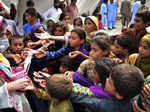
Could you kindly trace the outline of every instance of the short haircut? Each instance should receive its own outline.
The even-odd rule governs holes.
[[[71,61],[68,56],[65,56],[60,59],[60,64],[66,67],[68,67],[69,70],[70,66],[70,61]]]
[[[26,2],[26,6],[29,7],[34,7],[34,3],[33,0],[29,0]]]
[[[24,43],[24,37],[19,35],[13,35],[9,40],[9,44],[11,45],[13,40],[18,40],[18,39],[23,41]]]
[[[66,33],[67,29],[67,28],[63,23],[59,22],[55,24],[54,23],[53,29],[54,31],[52,32],[55,32],[56,28],[61,27],[62,30],[63,28],[64,35]]]
[[[61,100],[64,100],[69,98],[72,91],[72,82],[63,75],[65,74],[55,74],[53,75],[49,78],[48,78],[46,82],[46,86],[48,91],[48,94],[53,98]]]
[[[137,12],[136,16],[141,18],[142,19],[144,23],[146,23],[150,22],[150,11],[144,11],[146,12],[138,13]]]
[[[116,37],[118,38],[114,39],[118,41],[117,42],[123,49],[127,49],[129,53],[131,52],[131,48],[132,42],[129,36],[125,35],[120,35]]]
[[[118,91],[119,95],[123,97],[123,99],[130,99],[134,97],[140,93],[144,85],[144,75],[141,71],[141,70],[134,66],[126,64],[122,64],[115,66],[112,70],[111,77],[113,81],[116,91],[117,93]]]
[[[25,13],[29,14],[30,15],[32,16],[30,17],[37,17],[37,13],[35,8],[31,8],[27,9]]]
[[[70,32],[74,32],[77,33],[77,34],[82,41],[82,39],[85,40],[86,39],[86,35],[85,31],[79,28],[76,28],[74,29]]]
[[[106,80],[109,76],[110,72],[111,74],[112,68],[113,67],[116,65],[117,65],[114,60],[113,60],[110,58],[101,58],[95,61],[95,69],[98,74],[100,82],[101,83],[103,88],[105,87]]]

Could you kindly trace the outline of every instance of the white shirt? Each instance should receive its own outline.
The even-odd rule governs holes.
[[[53,7],[49,9],[43,14],[43,18],[46,20],[51,17],[57,20],[58,21],[60,16],[62,12],[60,8],[57,9]]]

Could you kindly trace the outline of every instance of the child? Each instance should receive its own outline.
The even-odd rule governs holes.
[[[150,34],[147,34],[141,39],[139,48],[139,52],[138,54],[134,54],[130,55],[127,61],[127,63],[132,64],[130,65],[134,65],[140,69],[141,69],[141,70],[144,74],[145,79],[150,73]]]
[[[5,55],[8,60],[10,61],[11,66],[18,66],[23,60],[21,54],[23,50],[24,46],[23,39],[23,37],[18,35],[15,35],[11,37],[9,41],[10,46],[8,50],[6,52],[5,50]]]
[[[68,56],[66,56],[60,59],[60,64],[59,71],[62,75],[63,74],[68,71],[72,70],[70,61],[71,61]]]
[[[129,56],[130,52],[131,46],[130,46],[132,43],[129,37],[124,35],[120,35],[115,39],[114,44],[114,49],[112,49],[112,52],[115,56],[111,58],[115,59],[118,64],[123,63],[124,63],[128,56]]]
[[[55,75],[53,75],[46,80],[46,93],[45,91],[40,89],[36,89],[33,84],[31,84],[31,88],[30,89],[34,91],[38,97],[38,98],[47,99],[51,101],[49,108],[49,112],[74,112],[73,109],[72,105],[69,99],[69,97],[72,91],[72,82],[69,80],[63,75],[53,74]]]
[[[96,60],[101,58],[104,57],[108,57],[110,52],[110,46],[109,39],[98,36],[96,37],[92,40],[91,47],[90,55],[91,59],[88,59],[82,62],[79,67],[77,71],[78,72],[72,73],[73,75],[73,81],[76,83],[78,83],[84,86],[90,87],[89,86],[93,85],[92,77],[91,76],[94,68],[95,62]],[[88,80],[83,80],[82,76],[83,77],[84,77]]]
[[[47,32],[51,35],[53,35],[53,30],[55,29],[53,29],[55,25],[57,22],[54,18],[49,18],[49,20],[48,18],[46,22],[47,28]]]
[[[113,95],[112,99],[107,99],[105,98],[101,99],[93,98],[86,96],[74,94],[71,95],[71,100],[73,103],[77,103],[87,107],[93,112],[103,111],[104,112],[133,112],[132,106],[131,99],[140,93],[144,83],[144,79],[143,74],[139,69],[133,66],[125,64],[121,64],[114,67],[113,68],[111,73],[110,74],[109,78],[107,78],[105,86],[106,91],[111,94]]]
[[[73,23],[73,27],[76,28],[83,28],[84,19],[83,21],[83,19],[85,18],[81,17],[78,17],[74,19]]]
[[[81,29],[75,29],[71,31],[71,34],[69,40],[70,46],[65,48],[62,48],[54,52],[46,51],[42,51],[40,50],[36,52],[38,53],[35,53],[35,56],[38,58],[45,57],[46,55],[47,60],[50,59],[57,59],[68,54],[69,53],[73,51],[80,51],[81,56],[80,54],[80,56],[75,56],[74,59],[75,61],[73,62],[76,62],[76,67],[74,69],[76,70],[77,68],[84,59],[88,56],[88,52],[84,49],[84,44],[86,36],[85,32]]]
[[[97,18],[99,22],[99,26],[98,30],[104,29],[103,28],[102,22],[101,18],[102,18],[101,14],[97,13],[96,14],[95,16],[97,17]]]
[[[98,19],[94,16],[90,16],[86,17],[86,18],[84,22],[84,25],[86,33],[87,33],[86,42],[86,47],[89,52],[90,50],[90,45],[91,41],[95,34],[98,30],[99,24],[98,26],[99,22],[98,24]]]
[[[87,90],[87,93],[93,92],[90,94],[92,94],[97,97],[100,98],[111,98],[111,95],[105,90],[105,86],[106,80],[109,76],[110,72],[113,66],[114,67],[116,65],[115,61],[111,60],[113,59],[107,58],[102,58],[97,60],[96,59],[94,69],[92,75],[92,77],[94,81],[94,85],[90,86],[89,88],[81,86],[82,85],[77,84],[73,84],[74,90],[73,88],[73,92],[80,94],[84,93],[82,94],[86,95],[88,94],[85,94]],[[82,89],[79,89],[80,88]]]

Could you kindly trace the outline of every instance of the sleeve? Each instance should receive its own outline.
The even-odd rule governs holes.
[[[47,20],[48,16],[51,15],[51,8],[47,10],[43,15],[44,20]]]
[[[7,84],[6,83],[0,87],[0,100],[1,104],[0,102],[0,108],[12,108],[12,104],[11,106],[9,99],[10,95],[9,97],[8,91],[6,87]]]
[[[89,108],[92,112],[97,112],[103,109],[101,109],[102,105],[101,107],[102,103],[101,99],[100,99],[93,97],[86,96],[72,93],[70,97],[72,103],[76,103],[84,106]]]
[[[56,59],[64,56],[68,54],[70,49],[68,47],[66,48],[62,48],[56,51],[46,51],[46,56],[47,60],[52,59]]]
[[[73,83],[72,90],[73,93],[80,94],[88,96],[95,96],[92,92],[91,90],[90,92],[90,89],[79,84],[75,83]]]
[[[139,55],[135,53],[135,54],[130,55],[126,61],[125,63],[128,64],[135,65],[137,59]]]
[[[35,92],[36,96],[39,98],[46,100],[48,100],[48,98],[46,94],[46,91],[42,90],[44,89],[37,88],[37,90]]]
[[[86,60],[82,62],[79,67],[77,71],[79,74],[84,75],[85,74],[87,70],[87,66],[88,60]]]
[[[92,81],[89,80],[82,75],[77,72],[75,72],[73,76],[73,82],[78,83],[84,86],[89,87],[93,85],[94,85]]]

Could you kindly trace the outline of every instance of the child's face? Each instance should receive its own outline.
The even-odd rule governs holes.
[[[109,78],[106,79],[106,81],[105,88],[107,92],[115,96],[116,96],[116,91],[113,80],[112,79],[110,75]]]
[[[38,28],[38,30],[40,33],[44,33],[44,29],[42,25],[41,27]]]
[[[82,28],[82,26],[80,20],[76,20],[74,26],[74,28]]]
[[[68,72],[68,67],[64,66],[66,65],[61,64],[59,68],[60,73],[64,74],[67,70]]]
[[[82,43],[83,45],[84,41],[84,40],[79,38],[78,34],[74,32],[71,32],[70,38],[69,41],[71,47],[75,48],[76,47],[80,47]]]
[[[55,31],[54,32],[55,36],[63,36],[64,35],[64,31],[63,31],[62,27],[56,27]]]
[[[114,49],[112,50],[115,55],[123,55],[124,54],[123,50],[124,51],[123,47],[121,47],[118,43],[116,39],[114,42]]]
[[[94,23],[93,25],[93,23],[90,19],[86,19],[85,24],[85,31],[88,33],[90,33],[96,30],[96,27]]]
[[[64,18],[65,24],[70,24],[70,17],[69,16],[65,16]]]
[[[95,83],[97,84],[100,83],[99,76],[96,70],[95,71],[95,67],[92,74],[92,78],[93,78]]]
[[[12,40],[11,43],[10,48],[16,53],[21,53],[22,49],[24,48],[24,44],[22,40],[23,39],[14,39],[16,40]]]
[[[95,42],[92,42],[91,45],[90,57],[94,60],[98,59],[106,55],[107,53],[107,51],[103,51]]]
[[[30,14],[26,13],[25,16],[26,19],[29,23],[32,22],[33,18]]]
[[[142,57],[146,57],[150,56],[150,51],[146,44],[142,43],[141,43],[139,47],[139,56]]]

